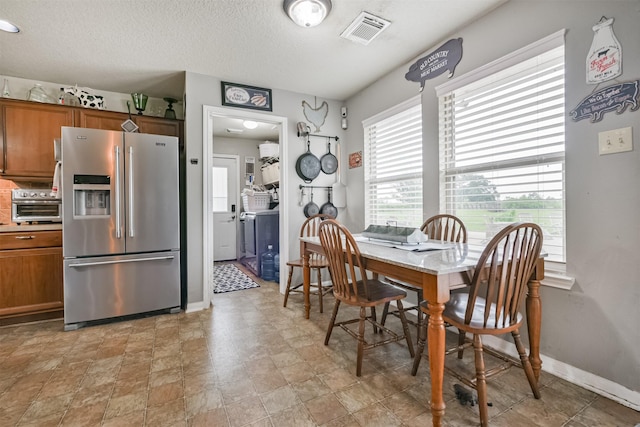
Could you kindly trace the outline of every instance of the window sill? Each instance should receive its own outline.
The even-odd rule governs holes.
[[[544,279],[541,281],[541,285],[560,289],[567,290],[571,289],[575,282],[575,278],[568,276],[562,271],[554,271],[546,270]]]

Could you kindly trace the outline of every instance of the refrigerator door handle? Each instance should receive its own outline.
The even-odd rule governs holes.
[[[119,146],[115,146],[115,165],[116,169],[115,174],[115,194],[116,228],[116,238],[119,239],[121,238],[121,226],[120,189],[121,184],[120,181],[120,153]]]
[[[171,260],[175,258],[174,256],[164,256],[160,257],[155,257],[143,258],[120,260],[108,261],[104,261],[85,263],[75,263],[69,264],[69,267],[86,267],[100,265],[118,264],[125,263],[139,262],[148,261],[167,260]]]
[[[134,238],[134,227],[133,223],[134,213],[134,180],[133,151],[133,147],[129,147],[129,204],[128,202],[129,208],[128,224],[129,226],[129,236]]]

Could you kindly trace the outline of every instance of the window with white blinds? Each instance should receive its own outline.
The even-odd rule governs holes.
[[[440,210],[460,217],[467,227],[470,243],[485,243],[507,224],[521,221],[538,223],[544,231],[544,248],[550,261],[565,262],[565,250],[564,127],[565,123],[564,90],[564,41],[563,36],[561,45],[534,55],[528,59],[520,60],[527,53],[518,52],[518,62],[487,74],[473,81],[467,77],[464,85],[439,94],[440,168]]]
[[[365,225],[390,223],[399,226],[420,227],[423,218],[422,195],[423,191],[422,180],[422,127],[421,106],[419,97],[369,119],[363,122],[365,139],[364,150],[365,185]]]

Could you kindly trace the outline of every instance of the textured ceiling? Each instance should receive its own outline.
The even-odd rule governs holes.
[[[184,88],[183,70],[214,76],[233,82],[310,94],[323,98],[344,100],[403,63],[414,60],[429,47],[452,35],[458,28],[508,0],[333,0],[333,8],[329,16],[320,26],[309,29],[298,27],[284,15],[280,0],[0,0],[0,18],[8,20],[22,28],[19,34],[0,33],[0,74],[5,75],[124,93],[143,92],[155,97],[171,96],[181,98]],[[366,47],[340,38],[340,34],[362,10],[392,21],[391,26]]]

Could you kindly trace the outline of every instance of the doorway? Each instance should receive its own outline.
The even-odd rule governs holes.
[[[213,227],[216,238],[213,242],[214,248],[214,261],[222,261],[235,260],[237,256],[237,231],[238,197],[240,192],[238,171],[239,155],[226,155],[214,154],[212,161],[212,183]]]
[[[203,301],[207,301],[206,306],[210,305],[212,294],[213,284],[214,242],[217,238],[216,230],[214,226],[213,203],[213,154],[216,149],[216,145],[214,133],[214,128],[225,119],[239,119],[271,124],[277,128],[279,136],[279,154],[280,164],[288,165],[288,135],[287,118],[264,113],[221,107],[203,106],[203,129],[204,137],[203,158],[205,163],[203,167],[203,233],[204,237],[203,242]],[[280,253],[288,255],[289,233],[287,228],[289,198],[286,191],[279,192],[279,231]],[[282,190],[287,188],[287,176],[281,169],[279,186]],[[284,288],[281,275],[281,281],[279,285],[280,293]]]

